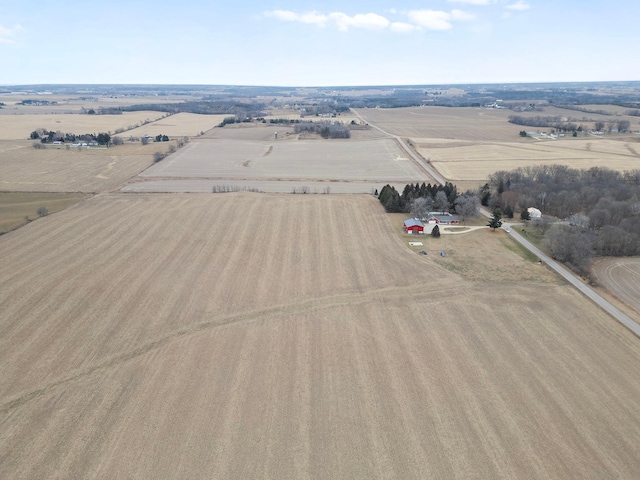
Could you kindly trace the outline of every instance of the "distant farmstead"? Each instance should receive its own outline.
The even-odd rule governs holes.
[[[405,231],[410,234],[424,234],[424,225],[420,220],[416,219],[408,219],[404,221],[404,225],[403,227]]]

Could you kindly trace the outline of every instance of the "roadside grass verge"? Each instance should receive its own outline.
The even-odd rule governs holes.
[[[48,215],[62,210],[74,204],[87,197],[87,195],[75,193],[55,193],[33,192],[0,192],[0,235],[13,230],[39,217],[38,211],[43,206]]]
[[[531,262],[538,262],[539,260],[538,256],[533,253],[511,237],[507,237],[501,240],[502,245],[509,250],[519,255],[524,259]]]

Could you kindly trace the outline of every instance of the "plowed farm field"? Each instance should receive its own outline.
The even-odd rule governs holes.
[[[70,114],[59,113],[53,114],[32,114],[0,115],[0,140],[24,140],[29,139],[32,132],[40,128],[50,131],[60,131],[64,133],[79,134],[96,134],[102,132],[114,132],[118,129],[125,129],[133,127],[146,121],[153,121],[164,115],[154,111],[141,111],[137,112],[125,112],[119,115],[106,115]]]
[[[141,126],[118,135],[124,138],[127,138],[132,135],[137,137],[141,137],[147,135],[154,137],[158,135],[166,135],[173,138],[186,136],[189,137],[194,137],[213,128],[222,122],[227,115],[208,115],[185,113],[178,113]]]
[[[1,141],[0,146],[0,191],[62,192],[98,192],[116,188],[145,169],[153,163],[153,153],[159,148],[155,145],[127,144],[110,148],[81,149],[73,148],[67,149],[64,145],[57,148],[52,146],[39,150],[34,149],[29,141]]]
[[[373,196],[233,194],[104,194],[0,236],[0,478],[404,478],[637,478],[640,471],[640,381],[640,344],[637,338],[566,285],[554,281],[488,277],[480,281],[441,267],[431,255],[421,257],[409,249]],[[502,260],[514,270],[534,268],[515,252],[503,248]],[[501,249],[500,236],[485,234],[482,248]]]
[[[636,257],[623,257],[621,258],[600,259],[595,265],[594,272],[599,283],[620,300],[640,314],[640,258]]]
[[[124,191],[212,191],[212,187],[225,185],[235,187],[289,193],[294,188],[309,187],[310,192],[322,193],[326,189],[334,193],[370,193],[390,182],[402,189],[405,184],[416,181],[428,181],[428,177],[400,148],[394,140],[386,138],[355,140],[298,139],[274,138],[271,128],[254,128],[232,129],[228,131],[263,137],[268,132],[268,140],[262,139],[253,141],[234,139],[198,139],[140,174],[138,180],[145,180],[127,186]],[[219,135],[218,129],[208,135]]]

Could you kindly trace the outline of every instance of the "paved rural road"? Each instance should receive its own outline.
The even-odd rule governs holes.
[[[356,116],[363,122],[387,136],[396,140],[399,144],[409,155],[414,161],[418,164],[437,182],[442,185],[446,184],[446,179],[440,175],[437,171],[423,161],[423,159],[414,153],[401,137],[390,133],[373,124],[369,123],[364,117],[354,110],[350,109],[352,113]]]
[[[511,224],[505,223],[502,226],[510,230],[509,234],[517,241],[533,253],[555,271],[575,287],[637,336],[640,337],[640,325],[614,306],[588,286],[578,279],[576,276],[543,252],[519,234],[515,232]],[[488,212],[483,211],[484,215]]]

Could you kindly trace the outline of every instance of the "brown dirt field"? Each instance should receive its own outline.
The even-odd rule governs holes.
[[[123,133],[118,135],[124,138],[131,136],[140,137],[147,135],[154,137],[158,135],[166,135],[172,138],[187,136],[192,137],[198,136],[202,132],[208,131],[222,122],[227,115],[203,115],[187,113],[178,113]]]
[[[593,270],[597,283],[606,289],[626,305],[634,310],[636,314],[640,315],[640,258],[636,257],[624,257],[622,258],[611,258],[599,259],[594,265]]]
[[[166,149],[166,146],[133,144],[127,144],[107,149],[100,148],[92,149],[67,149],[64,145],[59,148],[51,147],[41,150],[33,149],[31,141],[0,141],[0,191],[67,192],[98,192],[114,189],[153,164],[153,152]]]
[[[452,139],[470,141],[510,141],[518,138],[518,133],[524,127],[507,123],[507,117],[514,113],[509,110],[498,110],[481,108],[419,107],[412,108],[382,109],[355,109],[366,121],[396,135],[413,139],[425,138]]]
[[[152,111],[141,111],[139,112],[125,112],[120,115],[97,115],[75,114],[38,114],[0,115],[0,140],[24,140],[29,139],[32,132],[39,128],[67,133],[81,134],[107,132],[113,132],[120,128],[126,129],[148,120],[152,121],[160,118],[163,114]]]
[[[273,140],[266,142],[256,142],[224,140],[212,141],[203,140],[193,141],[167,159],[146,170],[141,176],[146,177],[200,177],[254,179],[293,179],[349,181],[365,180],[385,183],[389,181],[409,181],[426,177],[392,139],[376,139],[359,141],[341,140],[302,140],[293,142]]]
[[[570,167],[587,169],[596,166],[603,166],[620,171],[636,169],[640,161],[640,145],[636,142],[605,139],[594,137],[582,137],[571,141],[541,142],[531,139],[525,143],[473,143],[449,145],[437,147],[433,144],[417,143],[419,154],[430,160],[432,165],[443,175],[453,182],[460,181],[486,181],[489,175],[500,170],[509,170],[522,166],[549,164],[562,164]]]
[[[568,287],[545,281],[476,281],[441,268],[431,256],[418,256],[406,246],[377,202],[369,196],[215,195],[99,195],[0,238],[0,474],[0,478],[635,478],[640,472],[637,446],[640,441],[640,347],[639,340]],[[515,271],[525,268],[522,257],[502,247],[497,235],[484,238]]]
[[[294,130],[292,126],[284,125],[262,124],[244,124],[233,124],[220,128],[213,129],[205,133],[201,138],[206,139],[220,139],[246,141],[273,141],[275,137],[274,133],[278,132],[278,141],[297,140],[298,136],[294,134]]]

